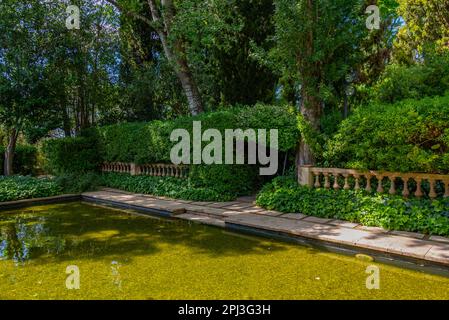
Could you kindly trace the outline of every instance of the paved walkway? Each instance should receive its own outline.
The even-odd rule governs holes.
[[[291,213],[285,214],[280,212],[266,210],[254,205],[254,198],[248,197],[243,197],[231,202],[197,202],[171,199],[146,195],[129,193],[113,189],[106,188],[101,191],[81,194],[87,200],[112,202],[137,208],[150,209],[169,213],[173,217],[223,227],[230,225],[254,228],[284,233],[290,235],[319,240],[331,243],[367,249],[430,261],[444,264],[449,266],[449,238],[434,236],[427,236],[417,233],[388,231],[381,228],[367,227],[345,221],[312,217],[297,213]]]

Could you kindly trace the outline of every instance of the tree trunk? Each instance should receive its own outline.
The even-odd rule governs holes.
[[[300,66],[300,72],[302,76],[301,101],[301,113],[303,117],[310,125],[310,126],[319,133],[320,127],[321,105],[320,100],[317,95],[319,91],[320,68],[318,62],[313,62],[314,48],[314,31],[313,27],[316,23],[313,23],[307,32],[306,45],[304,52],[304,56],[298,61]],[[315,158],[312,149],[302,135],[299,145],[298,152],[296,159],[298,166],[311,165],[315,165]],[[311,21],[315,22],[317,18],[313,0],[307,0],[307,15]]]
[[[315,130],[319,133],[320,127],[321,104],[318,97],[307,93],[307,89],[303,87],[302,92],[302,98],[301,113],[304,118],[311,126]],[[315,165],[315,158],[312,150],[308,143],[305,140],[303,136],[301,138],[298,150],[297,161],[297,166],[310,165]]]
[[[189,108],[191,115],[196,115],[204,111],[199,90],[187,61],[184,45],[180,39],[177,39],[172,47],[168,42],[168,38],[171,28],[171,26],[175,13],[174,3],[170,0],[162,0],[161,4],[163,8],[162,18],[160,15],[154,0],[148,0],[153,22],[157,23],[161,22],[164,24],[164,28],[157,28],[156,30],[159,36],[166,57],[173,66],[177,76],[180,81],[188,101]]]
[[[173,20],[176,14],[176,9],[172,0],[160,0],[161,10],[159,10],[156,0],[147,0],[151,15],[151,19],[132,11],[126,9],[117,0],[106,0],[125,14],[140,20],[156,30],[164,50],[165,56],[173,67],[176,74],[181,83],[184,92],[187,98],[190,112],[193,116],[204,111],[200,92],[190,67],[186,59],[186,54],[184,46],[180,39],[175,40],[173,46],[170,46],[168,40],[170,33]]]
[[[13,160],[16,147],[16,144],[18,136],[18,130],[14,128],[10,130],[10,133],[7,147],[5,151],[4,166],[4,175],[7,176],[11,176],[13,173]]]
[[[62,114],[63,128],[65,137],[70,137],[71,135],[71,129],[69,113],[66,104],[65,100],[64,103],[62,106]]]
[[[178,77],[179,78],[188,101],[190,113],[193,115],[196,115],[204,111],[203,109],[201,97],[197,86],[194,80],[189,67],[187,63],[184,59],[180,59],[181,61],[178,60],[177,64],[180,66],[180,70],[176,72]]]

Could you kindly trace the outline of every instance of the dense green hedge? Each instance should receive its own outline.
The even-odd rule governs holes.
[[[131,192],[149,194],[159,196],[165,196],[173,198],[197,201],[228,201],[234,199],[236,195],[226,190],[217,190],[213,188],[199,187],[194,185],[190,179],[182,179],[171,177],[132,176],[125,174],[107,173],[102,175],[101,180],[101,184],[108,187],[115,188]]]
[[[101,158],[98,149],[98,138],[94,135],[89,136],[73,137],[55,139],[51,139],[43,141],[42,150],[45,164],[44,165],[46,170],[51,173],[59,175],[64,174],[81,174],[98,170],[99,166],[101,162]]]
[[[0,202],[44,197],[54,196],[62,193],[62,189],[60,185],[53,180],[45,179],[40,179],[27,176],[13,176],[9,177],[0,177]]]
[[[128,162],[145,163],[170,162],[170,150],[175,143],[170,142],[170,134],[175,129],[185,129],[192,133],[192,121],[201,121],[203,131],[209,128],[214,128],[223,133],[225,129],[279,129],[279,150],[286,151],[295,147],[299,137],[295,115],[286,107],[261,105],[227,109],[221,111],[206,113],[193,117],[183,117],[170,121],[156,121],[145,123],[130,123],[113,125],[99,128],[100,142],[100,148],[104,160],[110,162]]]
[[[338,133],[328,141],[324,153],[324,166],[364,169],[372,169],[405,172],[409,171],[443,173],[449,173],[449,95],[442,97],[427,98],[420,100],[406,100],[393,104],[379,104],[375,103],[367,106],[357,108],[352,115],[341,123]]]
[[[347,220],[369,226],[376,226],[388,229],[417,232],[449,236],[449,198],[435,200],[417,199],[405,199],[399,196],[394,196],[383,194],[379,195],[368,194],[361,191],[354,191],[315,189],[299,186],[295,179],[288,177],[279,177],[263,187],[257,198],[257,204],[268,209],[286,212],[295,212],[318,217]]]
[[[17,145],[14,155],[13,162],[13,172],[17,174],[27,175],[34,173],[37,162],[37,149],[35,146],[27,145]],[[4,157],[5,147],[0,145],[0,172],[3,176],[4,168]]]
[[[99,141],[102,158],[107,162],[161,163],[160,162],[170,163],[170,152],[175,143],[170,141],[171,132],[176,129],[185,129],[192,134],[192,121],[201,121],[202,131],[211,128],[216,129],[223,133],[225,129],[279,129],[279,151],[286,151],[294,148],[299,138],[299,134],[296,123],[296,119],[292,111],[286,107],[264,105],[260,104],[252,107],[243,107],[227,109],[221,111],[206,113],[193,117],[183,117],[170,121],[155,121],[147,123],[130,123],[120,124],[99,128]],[[232,197],[244,194],[251,194],[261,183],[257,166],[237,165],[196,165],[192,167],[189,179],[191,186],[197,188],[217,191]]]
[[[427,54],[424,63],[420,63],[408,66],[406,65],[393,64],[388,66],[379,82],[372,87],[366,88],[370,90],[365,94],[378,102],[392,103],[407,99],[413,99],[418,100],[426,97],[437,96],[441,96],[449,92],[449,52],[445,51],[438,54],[435,53]]]

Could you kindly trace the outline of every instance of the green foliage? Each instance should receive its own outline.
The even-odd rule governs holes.
[[[98,170],[101,160],[98,150],[98,142],[96,136],[83,136],[79,137],[72,137],[57,139],[51,139],[43,141],[42,150],[45,161],[45,168],[51,173],[58,174],[56,175],[73,173],[80,174]]]
[[[245,107],[226,109],[216,112],[204,113],[194,117],[182,117],[169,121],[154,121],[147,123],[129,123],[103,127],[99,128],[100,148],[105,161],[112,162],[126,162],[147,163],[170,162],[170,150],[175,143],[170,142],[170,134],[175,129],[185,129],[192,133],[192,121],[201,121],[202,129],[214,128],[223,133],[225,129],[233,129],[240,128],[244,130],[249,128],[260,129],[279,129],[279,150],[288,151],[296,146],[299,136],[293,111],[285,107],[259,104],[253,107]]]
[[[57,176],[54,180],[62,190],[66,193],[71,193],[73,194],[96,190],[101,183],[101,177],[97,173],[91,172],[83,174],[64,174]]]
[[[315,1],[277,0],[273,2],[276,8],[274,18],[276,29],[276,45],[269,55],[274,63],[274,68],[282,75],[281,82],[286,83],[291,82],[302,85],[302,96],[306,105],[312,100],[318,99],[327,103],[335,105],[341,97],[342,87],[345,77],[355,65],[361,61],[362,55],[361,49],[362,39],[368,35],[368,31],[365,26],[365,17],[362,13],[363,2],[356,0],[345,0],[329,1],[325,0]]]
[[[39,179],[26,176],[12,176],[10,177],[0,177],[0,202],[20,200],[24,199],[45,197],[54,196],[62,193],[62,189],[55,181],[47,179]]]
[[[191,171],[189,177],[190,182],[194,187],[201,188],[211,189],[236,196],[241,195],[248,195],[254,193],[257,187],[260,186],[260,180],[258,166],[242,165],[226,165],[196,165],[191,167]]]
[[[449,172],[449,96],[418,100],[406,100],[390,105],[375,103],[365,107],[360,107],[355,110],[354,114],[342,122],[338,132],[325,146],[324,157],[326,166],[351,168],[408,172],[422,172],[445,173]]]
[[[110,173],[102,174],[101,184],[108,187],[115,188],[131,192],[155,195],[156,196],[165,196],[177,199],[181,199],[197,201],[229,201],[235,198],[235,195],[225,191],[213,188],[197,187],[193,185],[189,179],[182,179],[171,177],[132,176],[124,174]]]
[[[449,0],[398,0],[399,4],[398,12],[404,21],[399,31],[395,40],[395,56],[398,61],[409,63],[415,61],[417,56],[425,53],[429,46],[435,48],[439,51],[447,51],[449,38],[449,21],[447,18],[449,15]]]
[[[394,64],[388,66],[384,74],[379,82],[371,88],[372,91],[368,93],[373,99],[381,102],[392,103],[406,99],[420,99],[428,96],[443,95],[449,92],[449,52],[445,54],[438,54],[434,53],[427,55],[424,63],[416,64],[410,66]]]
[[[13,172],[24,175],[32,174],[35,172],[35,168],[37,161],[37,147],[30,145],[18,145],[15,150],[13,162]],[[3,173],[4,167],[4,157],[5,147],[1,146],[0,149],[0,172]]]
[[[367,194],[361,191],[354,191],[315,189],[299,186],[295,179],[288,177],[278,177],[262,189],[257,198],[257,204],[268,209],[286,212],[295,212],[318,217],[347,220],[369,226],[376,226],[394,230],[399,230],[449,236],[449,198],[435,200],[411,199],[405,199],[399,196]]]

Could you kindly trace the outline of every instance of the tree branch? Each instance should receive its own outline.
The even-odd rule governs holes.
[[[132,11],[125,8],[114,0],[105,0],[109,3],[114,6],[120,11],[125,14],[129,16],[137,19],[143,22],[144,22],[154,28],[154,22],[144,16]]]

